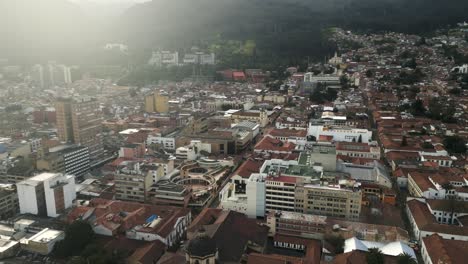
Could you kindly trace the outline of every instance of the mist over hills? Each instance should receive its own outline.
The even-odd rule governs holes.
[[[363,30],[391,30],[417,33],[431,30],[468,19],[468,1],[458,0],[440,1],[436,0],[287,0],[157,0],[133,5],[116,17],[105,19],[97,19],[84,11],[83,7],[65,0],[21,0],[7,1],[0,1],[0,33],[3,40],[0,44],[0,57],[9,57],[23,60],[56,59],[80,62],[94,57],[89,54],[95,54],[103,44],[111,42],[127,43],[133,52],[139,51],[141,57],[145,56],[154,48],[184,49],[193,45],[203,45],[217,38],[232,40],[252,40],[256,42],[258,56],[271,58],[288,57],[292,59],[308,56],[318,58],[331,49],[324,44],[320,34],[322,29],[332,26]]]

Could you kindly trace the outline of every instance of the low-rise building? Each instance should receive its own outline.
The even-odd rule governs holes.
[[[322,239],[327,227],[326,216],[306,214],[292,212],[278,211],[271,211],[267,216],[267,226],[270,228],[269,231],[270,236],[274,236],[278,234],[283,235],[287,235],[320,239]]]
[[[336,185],[308,184],[298,185],[295,193],[296,207],[295,206],[296,212],[311,214],[316,214],[341,218],[350,219],[359,219],[361,208],[362,193],[360,188],[360,184],[352,181],[340,181],[340,183]]]
[[[345,240],[344,253],[355,251],[363,251],[368,252],[370,248],[375,248],[380,250],[383,255],[391,256],[408,255],[412,257],[415,261],[417,259],[416,255],[414,251],[411,247],[404,243],[400,241],[396,241],[389,243],[383,243],[372,241],[361,240],[355,237]]]
[[[342,126],[315,125],[309,125],[308,135],[313,137],[318,140],[321,137],[330,137],[331,141],[338,142],[356,142],[369,143],[372,139],[372,132],[366,129],[362,129]]]
[[[266,136],[270,136],[276,139],[280,140],[284,142],[289,142],[293,143],[297,145],[305,145],[307,141],[307,131],[303,130],[285,129],[274,129],[270,131],[270,133]]]
[[[231,117],[232,118],[234,123],[239,123],[243,121],[251,121],[257,123],[262,127],[266,127],[269,123],[270,122],[268,113],[265,109],[260,111],[238,111],[232,114]]]
[[[24,238],[20,240],[21,246],[24,250],[35,253],[43,255],[47,255],[51,253],[54,248],[55,244],[59,241],[65,239],[65,232],[63,231],[55,230],[46,228],[28,238]]]
[[[118,152],[119,157],[124,158],[141,158],[145,155],[146,151],[146,148],[144,143],[139,143],[141,144],[127,144],[123,146],[119,149],[119,154]]]
[[[78,220],[86,221],[91,225],[95,233],[104,236],[111,236],[122,235],[134,240],[149,241],[159,241],[170,247],[176,244],[185,236],[186,230],[192,219],[190,210],[186,208],[168,206],[143,204],[135,202],[129,202],[109,200],[97,198],[92,200],[87,204],[76,208],[69,213],[68,218],[69,223]]]
[[[422,259],[424,264],[454,263],[466,263],[466,250],[468,247],[468,242],[448,239],[445,239],[436,233],[426,237],[424,237],[421,242],[421,253]]]
[[[369,144],[365,143],[351,142],[337,142],[336,147],[336,149],[337,155],[341,155],[345,156],[362,158],[373,159],[380,159],[381,154],[380,147],[375,143]]]
[[[458,216],[459,212],[448,212],[448,210],[437,210],[431,211],[431,203],[419,198],[408,198],[406,210],[415,238],[420,241],[424,238],[436,233],[445,239],[468,241],[468,228],[466,225],[466,213],[464,217]],[[455,224],[445,224],[450,222],[455,222]]]
[[[115,182],[116,198],[120,200],[144,202],[147,200],[149,191],[154,182],[154,179],[158,179],[164,175],[164,171],[163,167],[151,164],[147,164],[133,161],[127,161],[124,166],[118,169],[114,176]]]

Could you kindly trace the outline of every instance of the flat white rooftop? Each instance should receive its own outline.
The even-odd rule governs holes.
[[[41,231],[28,239],[30,240],[28,241],[32,241],[40,243],[46,243],[55,239],[60,236],[64,233],[63,231],[55,230],[46,228]]]
[[[288,212],[282,211],[280,217],[278,218],[282,219],[291,220],[304,221],[313,223],[326,224],[326,221],[327,217],[325,216],[318,215],[304,214],[300,213]]]

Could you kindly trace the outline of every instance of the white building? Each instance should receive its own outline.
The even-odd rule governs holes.
[[[386,244],[372,241],[360,240],[355,237],[350,238],[346,239],[344,247],[344,254],[355,250],[364,251],[368,252],[370,248],[375,248],[380,250],[384,255],[393,256],[398,256],[401,254],[406,254],[411,256],[415,260],[417,259],[414,250],[406,244],[400,241],[397,241]]]
[[[318,125],[314,125],[310,124],[309,126],[308,135],[314,137],[318,140],[322,136],[328,136],[332,137],[334,142],[356,142],[369,143],[372,139],[372,132],[366,129],[362,129],[346,127],[334,126]]]
[[[195,52],[197,53],[193,53],[185,54],[184,56],[183,63],[186,64],[193,64],[210,65],[214,65],[215,63],[215,54],[213,53],[206,54],[203,52]]]
[[[174,133],[167,135],[163,135],[160,133],[153,133],[148,135],[146,143],[147,145],[148,146],[152,144],[156,144],[160,145],[164,149],[175,149],[175,145],[176,146]]]
[[[246,120],[245,121],[241,121],[240,123],[234,125],[233,128],[237,128],[242,131],[248,131],[252,133],[252,137],[254,138],[259,134],[260,130],[260,126],[258,123]]]
[[[323,75],[317,76],[319,75],[314,75],[314,73],[310,72],[304,74],[304,83],[310,83],[314,84],[318,83],[337,84],[341,83],[340,82],[340,77],[336,75]]]
[[[74,176],[66,175],[59,173],[43,173],[23,181],[22,181],[17,184],[17,189],[20,208],[20,213],[24,214],[28,213],[38,215],[45,215],[51,217],[56,217],[72,206],[73,202],[76,198],[75,181]]]
[[[201,151],[208,152],[206,153],[211,153],[211,144],[207,143],[203,143],[199,140],[192,140],[190,144],[186,146],[177,148],[176,151],[176,157],[177,159],[186,160],[195,160],[201,157]]]
[[[177,51],[173,53],[169,51],[158,51],[152,53],[152,57],[149,59],[148,64],[154,66],[160,66],[158,67],[165,66],[178,66],[179,64],[179,55]]]
[[[128,46],[123,44],[117,43],[109,43],[104,46],[105,51],[106,50],[119,50],[119,51],[124,53],[128,52]]]
[[[288,160],[273,159],[265,161],[259,169],[260,173],[252,173],[247,179],[237,176],[233,177],[233,181],[229,182],[220,192],[220,207],[223,209],[231,210],[243,213],[252,218],[265,216],[265,212],[269,210],[275,210],[294,211],[295,206],[294,195],[295,195],[296,181],[310,181],[310,175],[287,175],[294,173],[294,169],[291,171],[287,171],[292,169],[298,167],[298,161],[294,160]],[[316,174],[316,177],[320,177],[319,167],[310,168],[310,173]],[[289,176],[270,177],[275,173],[274,172],[284,171],[284,174]],[[236,186],[241,186],[245,186],[245,191],[236,190]]]
[[[36,253],[43,255],[47,255],[51,253],[56,243],[61,240],[65,239],[65,232],[62,231],[45,228],[31,237],[21,239],[20,241],[22,248],[28,251]]]
[[[42,145],[42,139],[40,138],[36,138],[38,139],[33,139],[29,141],[29,144],[31,149],[31,153],[36,153],[38,149],[40,149]]]
[[[458,69],[458,73],[463,74],[467,74],[468,72],[468,64],[463,64],[465,65],[455,67],[451,70],[453,71],[457,71],[455,70]]]

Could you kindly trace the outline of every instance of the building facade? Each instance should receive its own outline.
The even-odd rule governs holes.
[[[18,183],[17,186],[18,197],[19,201],[20,213],[25,214],[27,213],[52,217],[56,217],[72,206],[73,202],[76,198],[75,181],[74,176],[57,173],[43,173]]]
[[[93,98],[80,98],[76,99],[64,99],[60,100],[56,103],[58,136],[61,141],[73,143],[88,147],[91,160],[99,160],[103,155],[104,151],[102,137],[102,120],[98,101]]]
[[[359,187],[355,186],[350,186],[342,185],[332,186],[305,184],[297,187],[296,194],[296,211],[301,213],[322,215],[348,219],[358,219],[361,211],[361,207],[362,193]]]

